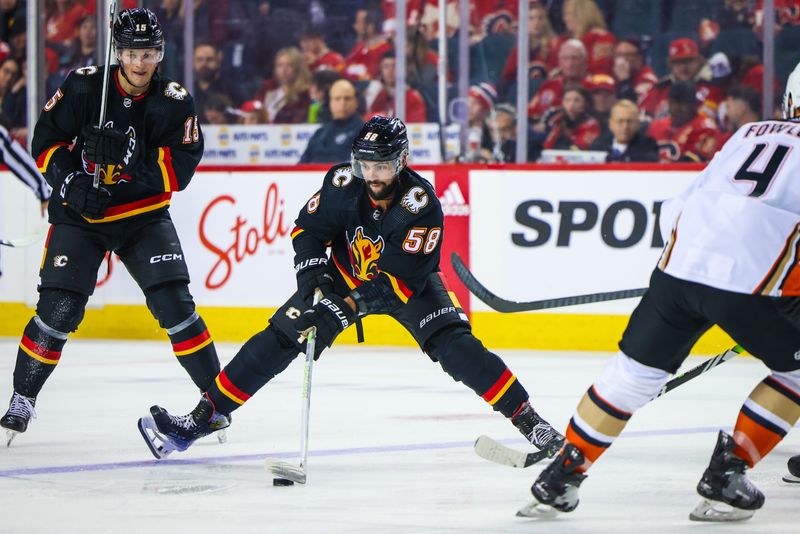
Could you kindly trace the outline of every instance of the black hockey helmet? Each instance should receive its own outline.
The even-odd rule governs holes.
[[[395,163],[395,175],[399,172],[405,164],[405,158],[408,152],[408,141],[406,125],[399,119],[377,115],[371,118],[361,129],[352,144],[351,161],[354,173],[358,178],[363,178],[358,160],[371,161],[391,161]]]
[[[163,57],[164,39],[162,28],[153,12],[145,8],[132,8],[120,12],[113,26],[113,43],[116,50],[127,49],[144,49],[153,48],[158,50]]]

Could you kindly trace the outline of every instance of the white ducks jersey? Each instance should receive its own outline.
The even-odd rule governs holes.
[[[734,292],[778,296],[800,296],[800,266],[798,255],[800,247],[800,123],[772,120],[748,123],[737,130],[688,189],[662,206],[661,230],[666,242],[658,267],[671,276]]]

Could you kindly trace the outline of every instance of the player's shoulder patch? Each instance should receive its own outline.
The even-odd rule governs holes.
[[[188,89],[186,89],[177,82],[173,81],[168,81],[164,86],[163,94],[167,97],[177,100],[182,101],[186,99],[189,95]]]
[[[343,165],[345,166],[340,166],[334,169],[331,178],[331,185],[341,188],[349,186],[353,182],[354,178],[353,170],[350,165]]]
[[[414,185],[407,190],[400,201],[401,206],[414,215],[419,214],[430,202],[430,196],[424,188],[418,185]]]
[[[94,65],[90,65],[92,66],[87,66],[78,68],[74,70],[75,74],[81,76],[89,76],[95,74],[99,72],[99,68]]]

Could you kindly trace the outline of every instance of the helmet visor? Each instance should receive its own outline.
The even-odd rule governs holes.
[[[116,50],[116,57],[119,62],[128,65],[142,63],[146,65],[151,65],[159,63],[163,60],[164,54],[163,49],[151,48],[138,49],[128,48]]]
[[[404,153],[402,153],[396,158],[384,161],[377,161],[366,159],[359,159],[355,153],[351,153],[351,164],[355,177],[362,179],[373,179],[388,180],[399,174],[403,164],[403,157]]]

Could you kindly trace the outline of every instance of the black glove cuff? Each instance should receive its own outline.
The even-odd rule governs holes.
[[[358,315],[362,316],[372,314],[385,314],[393,312],[402,305],[402,301],[395,295],[393,289],[390,287],[379,278],[363,284],[352,290],[349,295],[356,303]]]

